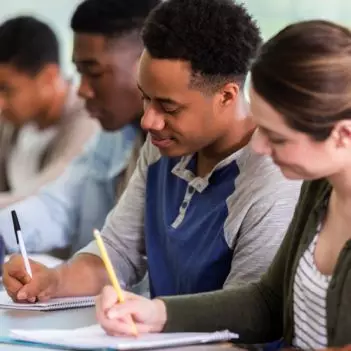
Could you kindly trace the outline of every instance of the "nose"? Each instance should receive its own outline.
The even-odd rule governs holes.
[[[81,76],[80,81],[78,92],[78,95],[84,99],[90,99],[94,97],[94,93],[90,83],[89,84],[89,80],[84,76]]]
[[[251,139],[251,146],[254,151],[255,152],[260,155],[264,155],[271,156],[272,152],[269,142],[266,136],[261,132],[259,128],[257,128],[254,133]]]
[[[144,106],[144,113],[141,120],[141,128],[147,131],[150,130],[155,130],[159,131],[164,129],[165,125],[165,121],[163,115],[156,110],[155,109],[152,105],[151,103],[147,106],[148,107]]]

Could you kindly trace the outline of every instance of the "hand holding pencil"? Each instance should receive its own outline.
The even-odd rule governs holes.
[[[125,302],[124,296],[116,275],[114,271],[113,267],[108,255],[102,239],[101,235],[99,231],[95,229],[94,232],[94,236],[95,238],[101,254],[101,257],[103,261],[108,274],[109,278],[118,298],[118,302],[121,303]],[[132,318],[130,318],[130,323],[134,337],[138,335],[138,332],[134,322]]]
[[[98,321],[104,330],[110,335],[124,335],[135,336],[139,333],[145,333],[162,332],[167,319],[165,306],[163,302],[157,299],[151,300],[122,290],[116,276],[99,232],[94,230],[94,234],[98,246],[101,253],[101,257],[108,273],[112,286],[105,287],[102,292],[97,298],[96,303],[96,312]]]

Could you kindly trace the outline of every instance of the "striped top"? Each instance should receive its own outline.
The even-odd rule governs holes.
[[[293,291],[294,325],[294,333],[293,346],[305,349],[310,348],[315,349],[327,347],[328,341],[327,336],[326,305],[326,300],[327,292],[331,277],[322,274],[316,266],[314,258],[315,247],[319,236],[320,226],[319,226],[317,234],[312,242],[301,258],[297,270],[295,277]]]

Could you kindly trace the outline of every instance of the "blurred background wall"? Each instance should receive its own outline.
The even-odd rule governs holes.
[[[252,14],[254,15],[261,27],[264,38],[267,39],[284,26],[291,22],[305,19],[316,18],[328,19],[339,22],[351,27],[351,0],[243,0]],[[61,42],[62,56],[62,63],[64,71],[69,75],[74,74],[74,69],[71,63],[72,37],[69,27],[69,22],[72,12],[81,0],[0,0],[0,22],[10,17],[22,14],[33,14],[47,21],[57,32]]]

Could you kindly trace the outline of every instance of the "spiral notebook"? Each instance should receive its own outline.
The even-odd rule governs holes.
[[[86,307],[95,306],[95,296],[76,297],[60,298],[55,298],[50,300],[46,302],[28,303],[17,303],[12,301],[5,291],[0,291],[0,309],[28,310],[35,311],[49,311],[66,309],[70,309]]]
[[[88,327],[71,330],[12,330],[9,336],[15,340],[44,345],[46,346],[57,347],[68,349],[76,349],[93,350],[102,349],[133,350],[180,346],[211,343],[217,343],[227,341],[238,338],[238,335],[227,331],[222,331],[211,333],[164,333],[146,334],[136,337],[120,337],[108,336],[99,325],[93,325]]]

